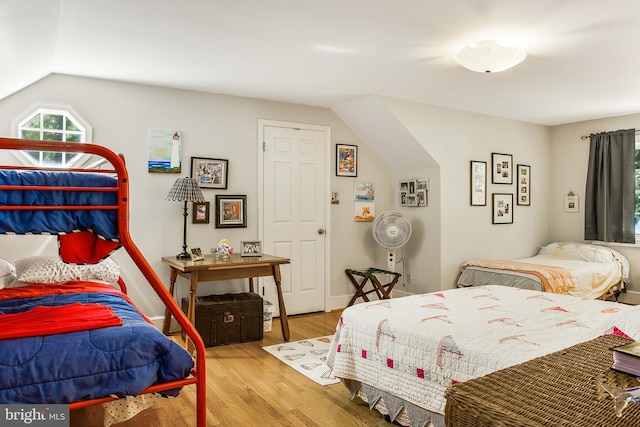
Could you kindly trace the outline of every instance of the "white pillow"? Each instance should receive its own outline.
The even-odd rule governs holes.
[[[4,260],[0,259],[0,289],[5,288],[9,284],[16,278],[14,265]]]
[[[39,255],[21,259],[15,261],[16,275],[18,281],[29,283],[38,283],[42,284],[51,283],[65,283],[71,281],[88,281],[96,279],[108,282],[117,282],[120,275],[120,269],[118,265],[109,258],[103,260],[95,264],[81,265],[76,264],[64,263],[58,255]]]

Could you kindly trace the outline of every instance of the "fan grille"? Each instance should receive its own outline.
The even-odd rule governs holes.
[[[372,231],[374,238],[378,244],[388,249],[396,249],[406,244],[410,237],[411,233],[411,225],[407,217],[402,212],[390,210],[381,213],[374,221]]]

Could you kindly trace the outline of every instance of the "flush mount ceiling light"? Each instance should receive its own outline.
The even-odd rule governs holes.
[[[483,41],[476,44],[467,46],[453,56],[459,64],[468,69],[473,71],[485,73],[493,73],[506,70],[515,66],[524,60],[527,55],[520,47],[508,47],[499,45],[495,40]]]

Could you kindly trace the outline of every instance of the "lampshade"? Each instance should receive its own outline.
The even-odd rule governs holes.
[[[520,47],[507,47],[499,45],[495,40],[483,41],[476,44],[467,46],[453,56],[459,64],[468,69],[477,72],[488,73],[504,71],[515,66],[524,60],[527,55]]]
[[[175,182],[166,199],[168,201],[202,202],[206,201],[195,179],[186,177],[188,178],[178,178]]]

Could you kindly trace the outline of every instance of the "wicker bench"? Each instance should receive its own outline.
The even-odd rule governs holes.
[[[503,426],[530,426],[621,427],[640,426],[640,403],[631,402],[623,412],[622,417],[616,417],[612,397],[601,387],[604,382],[624,388],[640,385],[640,381],[632,376],[610,370],[613,360],[610,348],[625,343],[627,339],[612,335],[605,335],[590,341],[478,378],[451,386],[446,393],[445,424],[450,427]]]

